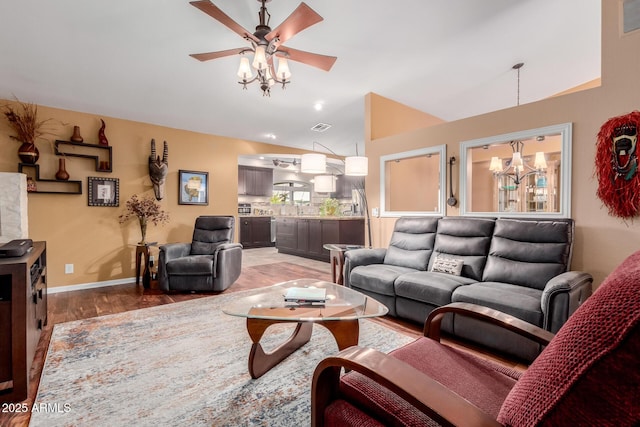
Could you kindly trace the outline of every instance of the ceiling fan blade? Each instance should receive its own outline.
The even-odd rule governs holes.
[[[284,43],[299,32],[323,20],[324,19],[305,3],[303,2],[279,25],[264,37],[269,41],[277,36],[280,40],[275,44],[278,46]]]
[[[285,53],[287,58],[294,61],[304,63],[321,69],[325,71],[329,71],[337,59],[337,57],[318,54],[313,53],[282,46],[276,53],[281,52]]]
[[[222,51],[210,52],[206,53],[192,54],[188,55],[200,61],[206,61],[223,57],[239,54],[243,51],[247,51],[247,48],[236,48]]]
[[[248,38],[256,42],[260,41],[254,35],[232,19],[216,6],[208,0],[201,0],[197,1],[191,1],[190,4],[207,14],[229,28],[230,29],[244,38]]]

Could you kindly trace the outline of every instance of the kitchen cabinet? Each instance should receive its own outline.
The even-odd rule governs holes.
[[[276,246],[279,252],[325,261],[329,262],[329,252],[322,247],[328,243],[338,243],[358,245],[364,245],[364,218],[338,218],[326,219],[322,218],[280,217],[276,223]]]
[[[0,402],[20,402],[28,397],[29,376],[37,345],[43,328],[47,322],[46,242],[34,242],[32,250],[22,257],[6,258],[0,259]]]
[[[271,235],[271,217],[239,217],[240,225],[240,242],[244,248],[252,248],[273,246]]]
[[[273,169],[242,166],[238,166],[238,195],[265,196],[269,197],[272,195],[273,181]]]

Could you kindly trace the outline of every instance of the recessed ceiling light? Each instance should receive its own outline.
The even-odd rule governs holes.
[[[314,105],[314,109],[317,111],[321,111],[323,108],[323,103],[321,102],[316,102]]]
[[[276,135],[271,133],[269,133],[265,135],[266,138],[274,140],[276,139]]]

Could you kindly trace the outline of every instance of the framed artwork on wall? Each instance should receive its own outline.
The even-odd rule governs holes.
[[[115,207],[119,207],[119,178],[88,177],[88,206]]]
[[[208,205],[208,172],[204,172],[183,170],[179,170],[179,193],[178,202],[182,205]]]

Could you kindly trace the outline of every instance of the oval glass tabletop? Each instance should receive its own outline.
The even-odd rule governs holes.
[[[230,315],[255,319],[262,319],[303,322],[307,321],[354,320],[363,318],[383,316],[388,312],[387,307],[376,300],[366,295],[349,288],[329,282],[312,279],[297,279],[277,284],[263,289],[262,292],[248,296],[237,298],[222,308],[223,312]],[[324,303],[298,303],[285,301],[285,296],[289,288],[318,288],[326,290],[326,299]]]

